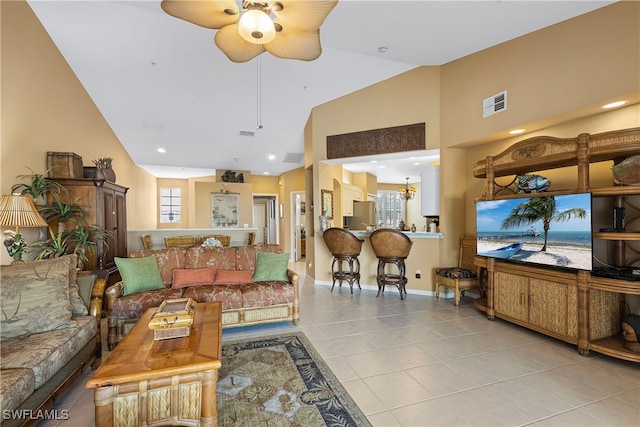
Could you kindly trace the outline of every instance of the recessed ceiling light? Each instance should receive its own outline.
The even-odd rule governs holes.
[[[520,134],[525,132],[525,129],[516,129],[509,132],[509,133],[513,135]]]
[[[416,166],[420,165],[420,162],[414,162],[413,165]]]
[[[157,149],[157,152],[162,153],[166,153],[166,149],[163,148],[161,147]]]
[[[387,167],[384,165],[379,166],[380,169],[383,169]]]
[[[274,160],[276,156],[273,154],[269,154],[268,159],[270,160]]]
[[[378,48],[378,52],[380,53],[384,53],[389,49],[385,46],[381,46]]]
[[[271,173],[267,172],[263,172],[264,175],[268,175]]]
[[[618,107],[623,105],[627,103],[629,101],[625,100],[621,100],[623,101],[618,101],[607,104],[602,107],[602,108],[607,109]]]

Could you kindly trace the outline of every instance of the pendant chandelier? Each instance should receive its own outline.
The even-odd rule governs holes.
[[[240,8],[235,0],[162,0],[161,5],[162,10],[172,16],[206,28],[218,30],[213,41],[231,61],[239,63],[246,62],[266,51],[279,58],[311,61],[317,59],[321,53],[319,29],[330,12],[337,4],[338,0],[319,0],[309,1],[289,0],[269,1],[243,0]]]
[[[411,200],[415,197],[416,192],[416,188],[412,186],[409,186],[409,177],[405,177],[407,181],[405,186],[400,186],[397,190],[406,201]]]

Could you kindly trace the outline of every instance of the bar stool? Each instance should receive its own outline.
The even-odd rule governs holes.
[[[333,282],[331,290],[332,292],[337,279],[341,288],[343,281],[348,281],[351,291],[353,295],[353,284],[355,281],[360,289],[360,265],[358,257],[361,251],[363,240],[358,238],[350,232],[343,229],[334,227],[324,231],[323,236],[325,242],[329,250],[333,256],[332,269],[332,276]],[[348,271],[342,267],[345,261],[348,266]]]
[[[385,285],[393,285],[399,288],[400,295],[400,299],[403,300],[406,293],[405,286],[407,282],[405,260],[409,255],[413,242],[403,233],[395,229],[377,229],[371,233],[369,237],[372,248],[378,260],[377,276],[378,292],[377,296],[384,291]],[[397,273],[390,273],[386,272],[386,268],[387,264],[395,265],[397,269]]]

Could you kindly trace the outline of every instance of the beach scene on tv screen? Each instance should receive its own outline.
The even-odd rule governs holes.
[[[476,202],[476,223],[477,251],[478,255],[514,261],[585,270],[592,270],[591,200],[590,193],[536,197],[526,197],[514,199],[482,201]]]

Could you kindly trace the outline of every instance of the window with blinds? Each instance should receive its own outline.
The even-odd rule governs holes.
[[[400,220],[404,220],[404,213],[405,205],[404,200],[398,192],[392,191],[379,191],[376,198],[378,217],[378,224],[385,228],[398,228],[400,224]]]
[[[181,217],[181,199],[180,188],[160,188],[160,223],[180,223]]]

